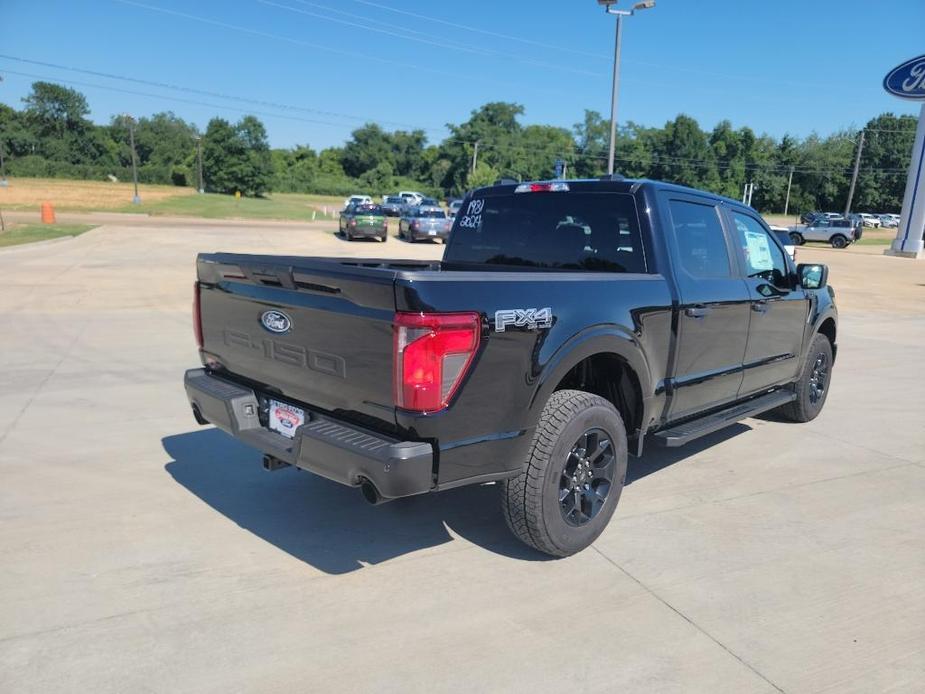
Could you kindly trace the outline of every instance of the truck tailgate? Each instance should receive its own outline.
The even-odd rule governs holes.
[[[357,413],[394,425],[394,408],[392,386],[393,317],[395,309],[394,272],[384,267],[362,267],[330,260],[226,254],[202,254],[197,261],[204,352],[215,356],[230,373],[254,381],[258,390],[334,412]]]

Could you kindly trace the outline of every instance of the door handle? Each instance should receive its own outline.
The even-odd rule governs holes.
[[[761,300],[752,302],[751,307],[752,310],[759,313],[766,313],[768,310],[768,306],[766,301]]]
[[[710,309],[705,307],[691,307],[686,309],[685,308],[685,313],[688,317],[697,318],[702,318],[710,313]]]

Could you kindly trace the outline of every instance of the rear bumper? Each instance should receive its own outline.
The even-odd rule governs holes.
[[[449,236],[450,231],[436,231],[436,233],[432,235],[428,230],[412,230],[410,233],[412,239],[415,240],[440,239],[446,241]]]
[[[433,449],[429,443],[394,440],[306,408],[306,423],[299,427],[294,438],[290,439],[267,429],[260,422],[258,396],[252,389],[211,374],[204,369],[193,369],[185,372],[184,383],[190,404],[202,418],[250,446],[287,463],[349,486],[358,486],[367,480],[373,483],[382,497],[389,499],[429,492],[433,487]]]

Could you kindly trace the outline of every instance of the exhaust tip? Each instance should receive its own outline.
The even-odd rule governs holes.
[[[207,419],[204,418],[198,406],[194,404],[192,407],[193,414],[196,422],[200,425],[206,425],[210,423]]]
[[[289,467],[289,463],[283,461],[270,455],[263,455],[262,466],[266,471],[270,472]]]
[[[382,497],[373,483],[368,480],[364,480],[360,485],[360,490],[361,494],[366,501],[372,505],[379,505],[390,500]]]

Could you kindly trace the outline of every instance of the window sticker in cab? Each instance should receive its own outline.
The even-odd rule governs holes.
[[[484,199],[472,199],[468,205],[465,214],[461,216],[459,226],[465,228],[480,229],[482,221],[481,213],[484,207]]]

